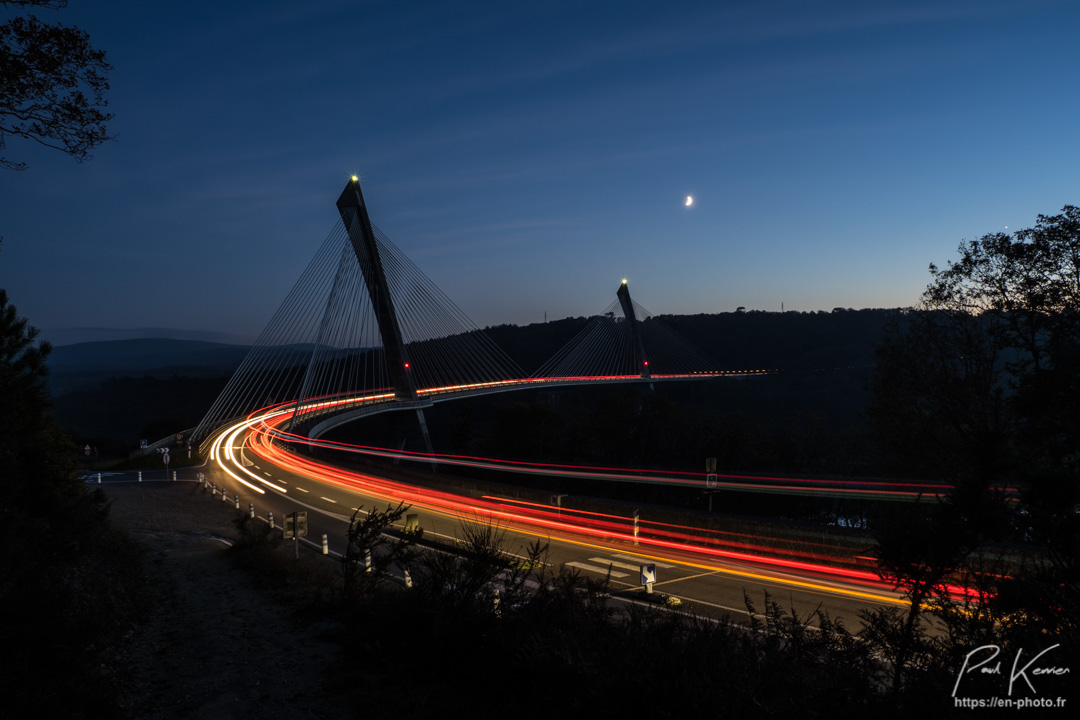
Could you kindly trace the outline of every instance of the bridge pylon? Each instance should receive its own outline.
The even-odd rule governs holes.
[[[390,400],[401,410],[414,410],[427,445],[425,418],[421,409],[431,404],[433,397],[468,387],[484,387],[523,377],[525,373],[500,349],[371,221],[358,178],[352,177],[336,202],[339,219],[193,434],[204,442],[232,423],[241,423],[255,412],[273,407],[277,416],[292,414],[274,422],[286,433],[315,438],[337,426],[373,412],[375,405]]]
[[[629,326],[631,350],[634,355],[634,367],[640,372],[640,376],[644,379],[651,379],[648,355],[646,353],[637,319],[629,292],[627,282],[624,278],[617,291],[617,296],[621,304],[625,321]]]
[[[337,202],[337,207],[346,229],[361,270],[370,299],[375,312],[386,355],[388,370],[396,398],[402,400],[417,400],[417,388],[411,372],[408,356],[372,226],[357,176],[352,176]]]

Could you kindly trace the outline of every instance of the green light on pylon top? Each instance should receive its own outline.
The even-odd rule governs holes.
[[[625,285],[629,282],[625,278],[621,281],[623,285]]]
[[[351,181],[354,182],[358,182],[358,176],[356,175],[352,175],[351,177]]]

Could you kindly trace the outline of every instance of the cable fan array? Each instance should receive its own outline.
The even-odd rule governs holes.
[[[630,377],[642,375],[642,361],[647,362],[648,373],[653,377],[675,376],[711,373],[715,371],[716,364],[637,303],[633,302],[640,347],[632,331],[631,322],[625,316],[620,301],[616,300],[598,315],[594,316],[585,327],[534,374],[534,378],[587,378]]]
[[[271,404],[293,405],[293,427],[314,416],[375,399],[388,399],[393,393],[380,329],[364,277],[344,224],[339,220],[195,432],[196,440],[205,440],[215,429]],[[417,387],[427,394],[522,377],[524,373],[479,328],[377,228],[373,228],[409,363]]]

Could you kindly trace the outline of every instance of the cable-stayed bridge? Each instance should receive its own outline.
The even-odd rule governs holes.
[[[340,218],[195,433],[196,441],[205,441],[220,427],[271,405],[288,418],[280,425],[293,433],[314,439],[336,426],[368,413],[413,409],[426,439],[423,408],[450,398],[541,386],[686,380],[762,371],[721,371],[710,360],[632,300],[625,280],[617,287],[616,300],[590,320],[583,330],[536,371],[528,375],[479,328],[370,221],[358,179],[352,178],[336,202]]]
[[[274,527],[273,511],[290,513],[301,506],[337,523],[356,517],[365,502],[408,502],[425,528],[456,522],[510,529],[522,540],[542,537],[560,546],[567,566],[604,574],[615,586],[636,587],[611,569],[662,558],[687,597],[702,597],[723,610],[745,598],[745,581],[759,582],[771,592],[806,593],[808,608],[819,605],[821,592],[855,613],[864,603],[889,604],[899,602],[865,565],[864,539],[823,540],[797,531],[713,529],[638,517],[615,505],[599,510],[563,507],[560,495],[507,498],[476,487],[463,494],[453,482],[394,478],[398,470],[363,471],[319,459],[323,453],[293,452],[301,446],[387,459],[460,466],[490,471],[622,483],[643,483],[716,492],[718,475],[677,471],[539,464],[524,461],[435,454],[427,435],[424,409],[437,402],[480,394],[549,387],[695,380],[765,373],[723,370],[632,300],[626,281],[617,286],[614,301],[590,319],[579,333],[534,372],[525,372],[483,332],[370,221],[358,181],[354,177],[337,200],[339,220],[198,428],[193,438],[209,455],[212,476],[232,491],[237,509],[248,498],[272,509],[266,521]],[[906,484],[724,475],[724,491],[795,494],[815,497],[914,501],[938,488]],[[320,437],[332,428],[365,415],[391,411],[414,412],[427,452],[349,444]],[[724,576],[730,580],[715,587],[706,577]]]

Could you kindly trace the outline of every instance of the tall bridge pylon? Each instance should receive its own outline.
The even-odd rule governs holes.
[[[648,358],[642,341],[641,332],[630,296],[627,281],[624,278],[616,293],[623,311],[624,318],[627,323],[630,337],[630,348],[634,356],[633,366],[638,368],[642,378],[647,379],[651,378]]]
[[[359,264],[376,317],[386,355],[386,359],[395,397],[404,400],[416,400],[417,388],[410,372],[410,365],[374,233],[357,177],[353,176],[337,201],[337,206]]]
[[[293,414],[288,427],[296,434],[309,434],[324,417],[374,401],[397,400],[403,408],[422,408],[434,394],[523,377],[523,371],[477,327],[472,321],[371,222],[358,179],[350,179],[336,204],[340,218],[195,432],[194,439],[201,443],[226,424],[272,405]],[[422,413],[417,414],[423,430],[425,425]]]

